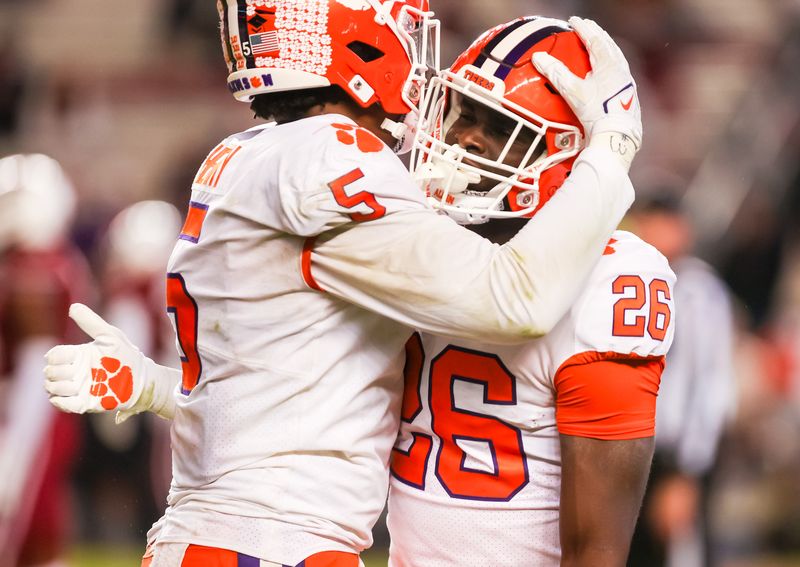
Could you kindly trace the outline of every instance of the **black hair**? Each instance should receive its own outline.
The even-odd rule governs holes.
[[[332,86],[261,94],[254,96],[250,106],[256,117],[274,121],[280,124],[304,118],[310,109],[316,106],[328,103],[349,103],[353,102],[349,95],[340,87],[336,85]]]

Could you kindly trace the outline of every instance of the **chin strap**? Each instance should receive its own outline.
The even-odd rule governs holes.
[[[413,179],[426,187],[429,201],[434,208],[445,211],[447,215],[459,224],[465,225],[482,224],[491,220],[488,216],[465,212],[462,208],[488,208],[497,200],[487,193],[473,192],[468,190],[469,186],[480,183],[482,178],[478,173],[464,171],[458,168],[457,154],[450,149],[441,157],[432,154],[430,161],[423,164],[413,173]],[[459,203],[458,207],[452,205],[457,198]]]
[[[480,183],[481,177],[478,173],[463,171],[458,166],[459,158],[456,152],[448,150],[440,157],[435,154],[431,154],[430,161],[426,162],[419,166],[412,176],[415,181],[426,183],[430,194],[434,197],[438,191],[444,199],[444,190],[449,195],[454,195],[465,192],[470,185]]]
[[[407,153],[412,149],[417,129],[419,115],[417,111],[412,111],[404,115],[403,122],[394,121],[387,117],[382,121],[381,128],[389,132],[397,141],[393,149],[394,153],[398,155],[403,155]]]

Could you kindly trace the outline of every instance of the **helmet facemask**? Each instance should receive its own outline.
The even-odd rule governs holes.
[[[393,0],[381,3],[376,9],[379,18],[383,18],[394,31],[404,48],[411,64],[410,70],[401,92],[402,101],[410,108],[400,120],[395,121],[389,118],[381,125],[399,141],[393,150],[400,155],[411,150],[421,116],[419,106],[424,99],[429,79],[440,70],[440,30],[439,21],[433,18],[433,13],[427,10],[427,1],[406,2]]]
[[[423,107],[423,120],[415,142],[412,163],[415,177],[423,184],[433,206],[445,212],[462,224],[479,224],[494,218],[530,217],[544,201],[540,197],[540,180],[546,171],[574,157],[582,147],[580,129],[574,125],[552,122],[504,98],[503,81],[491,81],[481,78],[478,70],[467,65],[455,73],[445,70],[432,80]],[[459,132],[465,128],[478,128],[484,137],[494,139],[493,148],[464,147],[458,144]]]

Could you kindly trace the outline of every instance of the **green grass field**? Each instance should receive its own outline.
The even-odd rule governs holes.
[[[81,546],[74,549],[69,558],[69,567],[139,567],[142,550],[134,547],[119,547]],[[790,557],[767,557],[749,560],[739,560],[726,563],[723,567],[798,567],[800,563],[800,555]],[[374,550],[361,555],[366,567],[387,567],[387,554],[385,550]]]

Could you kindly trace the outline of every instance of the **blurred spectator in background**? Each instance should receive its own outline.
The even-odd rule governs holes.
[[[656,429],[656,446],[648,489],[631,549],[628,567],[697,567],[714,565],[709,542],[708,509],[709,487],[719,444],[726,422],[732,413],[735,396],[732,356],[734,325],[731,303],[726,285],[708,264],[690,254],[693,243],[692,228],[676,194],[667,191],[654,193],[635,206],[630,216],[633,232],[663,252],[678,277],[675,288],[676,330],[673,346],[668,355],[657,402]]]
[[[175,346],[175,336],[165,311],[166,282],[164,277],[168,260],[181,229],[182,221],[181,214],[174,205],[161,200],[148,200],[135,203],[125,208],[114,217],[107,232],[103,281],[105,304],[104,315],[107,321],[121,329],[130,338],[146,349],[158,363],[177,367],[180,363]],[[149,440],[150,452],[141,462],[142,473],[149,479],[153,496],[152,508],[155,513],[150,524],[163,514],[171,478],[171,454],[169,434],[169,422],[150,414],[115,425],[109,414],[97,414],[90,417],[103,419],[112,432],[125,427],[142,427]]]
[[[87,508],[84,529],[91,537],[121,545],[128,544],[133,532],[144,533],[164,512],[171,475],[171,459],[168,422],[153,415],[143,415],[116,425],[113,414],[93,414],[84,417],[87,424],[84,451],[86,458],[77,471],[79,496]],[[99,235],[98,269],[104,317],[152,352],[154,360],[175,366],[181,364],[176,353],[174,335],[164,308],[166,285],[164,275],[170,253],[181,227],[181,215],[174,206],[163,201],[148,200],[135,203],[118,212]]]
[[[72,186],[58,163],[44,154],[12,155],[0,160],[0,480],[0,567],[59,565],[66,550],[70,522],[74,514],[68,506],[68,482],[79,439],[76,417],[59,412],[50,406],[43,388],[43,357],[49,348],[60,342],[75,340],[67,331],[67,312],[71,302],[87,300],[89,285],[88,268],[83,256],[65,240],[77,201]]]

